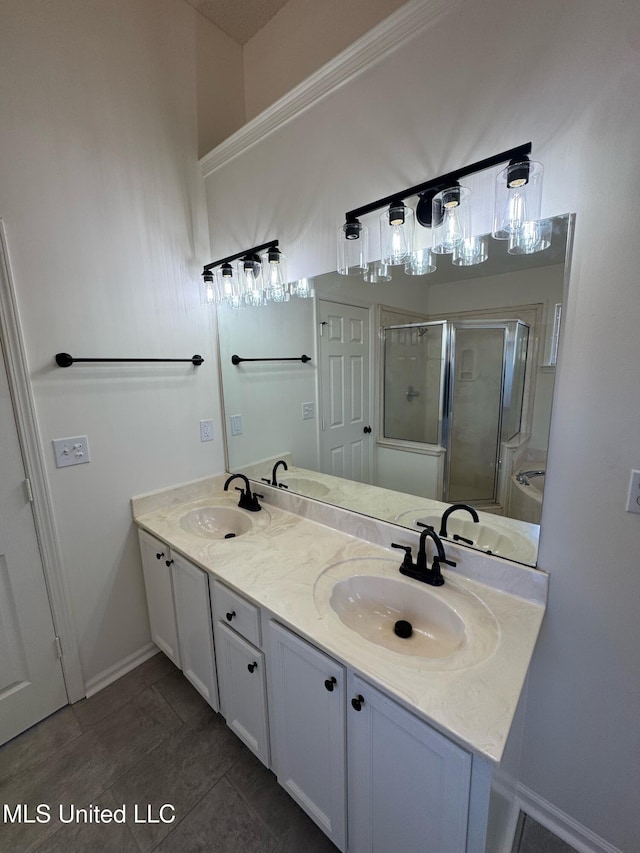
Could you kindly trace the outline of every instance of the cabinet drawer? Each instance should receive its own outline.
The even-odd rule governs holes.
[[[213,619],[218,620],[231,627],[255,646],[261,647],[260,612],[258,608],[219,582],[214,580],[211,590]]]

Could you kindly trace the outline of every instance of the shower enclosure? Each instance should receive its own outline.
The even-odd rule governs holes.
[[[406,443],[409,450],[414,443],[441,446],[445,451],[442,501],[465,502],[487,507],[499,505],[498,478],[502,444],[521,432],[529,327],[519,320],[449,320],[384,327],[383,332],[383,438]]]

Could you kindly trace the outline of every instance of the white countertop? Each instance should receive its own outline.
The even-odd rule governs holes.
[[[428,589],[464,615],[467,636],[463,649],[440,661],[405,655],[372,643],[342,624],[330,608],[317,603],[334,580],[354,574],[380,573],[424,586],[397,573],[403,554],[286,511],[267,501],[271,498],[281,503],[292,497],[279,495],[276,490],[266,489],[262,512],[249,514],[253,523],[252,531],[233,539],[211,540],[186,532],[180,524],[181,517],[191,509],[209,505],[237,506],[237,492],[222,492],[222,476],[132,500],[135,523],[262,608],[271,612],[278,620],[354,670],[461,745],[495,763],[501,759],[545,611],[547,576],[543,573],[446,544],[447,555],[458,561],[456,570],[443,569],[445,586]],[[297,511],[302,507],[307,515],[323,511],[320,503],[297,497],[291,504]],[[413,542],[410,531],[399,531],[394,540]],[[474,650],[485,645],[484,659],[474,664]],[[349,513],[336,509],[341,514],[339,525],[344,530]],[[354,515],[354,529],[363,522]],[[478,581],[486,571],[487,584]],[[381,539],[390,532],[382,529]]]

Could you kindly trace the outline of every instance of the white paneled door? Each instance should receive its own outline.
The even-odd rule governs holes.
[[[370,481],[370,468],[371,438],[369,390],[369,312],[366,308],[320,300],[318,310],[320,325],[319,345],[322,423],[321,436],[321,470],[325,473],[365,483]]]
[[[68,702],[41,558],[37,538],[3,354],[0,346],[0,744],[7,741],[64,705]]]

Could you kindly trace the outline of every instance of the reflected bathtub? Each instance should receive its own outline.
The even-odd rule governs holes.
[[[545,475],[538,475],[525,478],[518,473],[511,475],[510,482],[509,516],[524,521],[536,524],[540,524],[545,479]]]

